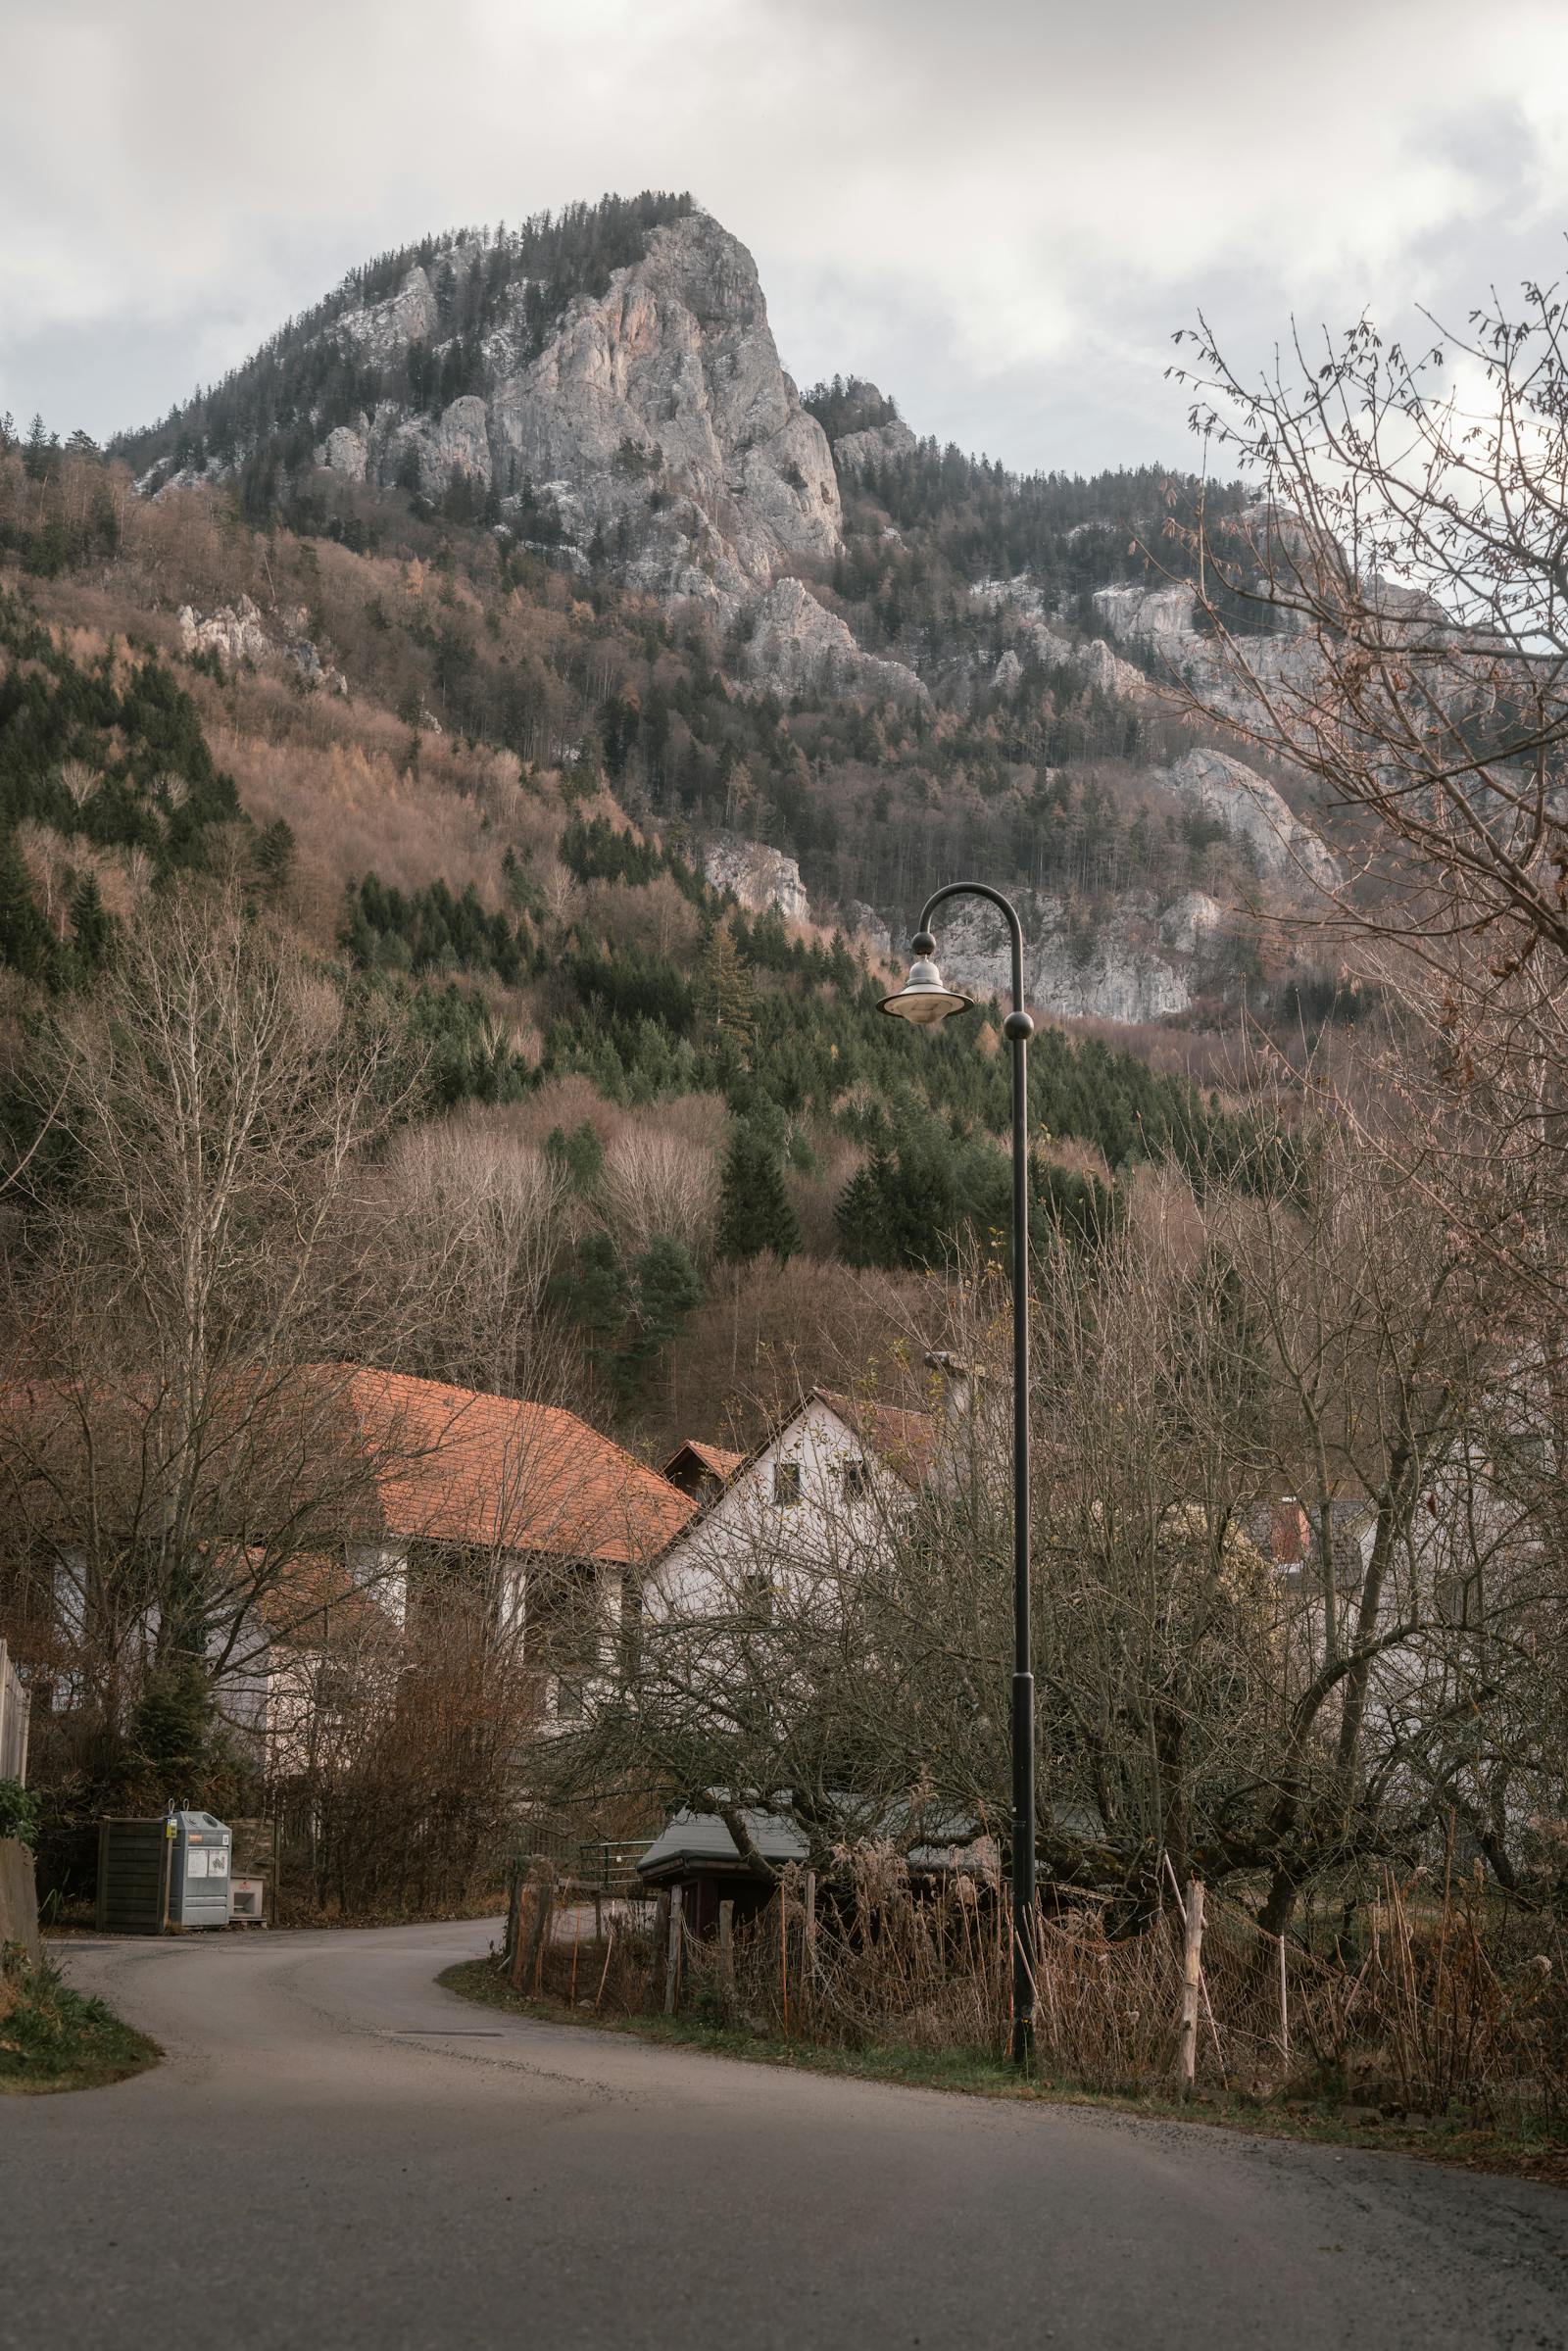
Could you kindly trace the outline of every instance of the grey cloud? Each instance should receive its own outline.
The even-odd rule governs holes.
[[[799,378],[854,368],[894,390],[912,424],[1022,465],[1085,466],[1185,456],[1184,402],[1163,380],[1171,331],[1201,302],[1239,351],[1260,357],[1292,314],[1344,319],[1370,303],[1401,324],[1416,300],[1462,315],[1489,282],[1555,272],[1568,138],[1568,18],[1543,0],[1495,0],[1482,40],[1468,0],[1324,0],[1309,17],[1228,0],[1070,8],[1052,0],[460,0],[433,14],[422,0],[276,0],[269,12],[207,11],[197,40],[184,0],[11,0],[0,112],[0,406],[102,433],[153,415],[230,364],[369,253],[455,221],[508,218],[612,187],[689,185],[757,254],[782,352]]]

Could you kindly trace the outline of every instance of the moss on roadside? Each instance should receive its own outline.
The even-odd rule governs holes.
[[[1011,2066],[985,2052],[964,2048],[929,2051],[881,2046],[845,2049],[780,2038],[694,2018],[652,2015],[604,2017],[554,1998],[520,1996],[487,1959],[460,1963],[440,1974],[439,1984],[468,2000],[541,2022],[586,2027],[749,2062],[887,2083],[1049,2104],[1072,2104],[1151,2119],[1212,2125],[1291,2141],[1394,2152],[1568,2185],[1568,2138],[1544,2132],[1512,2132],[1455,2118],[1408,2117],[1368,2122],[1326,2102],[1278,2104],[1239,2093],[1205,2091],[1190,2103],[1152,2094],[1108,2094],[1043,2078],[1021,2079]]]
[[[101,1999],[80,1993],[68,1984],[48,1958],[35,1967],[17,1960],[0,1973],[0,2093],[34,2094],[101,2086],[136,2075],[160,2060],[158,2044],[121,2021]]]

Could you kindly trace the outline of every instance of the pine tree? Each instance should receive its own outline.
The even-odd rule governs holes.
[[[573,1190],[581,1196],[590,1196],[597,1187],[604,1163],[604,1149],[596,1130],[590,1121],[584,1120],[568,1134],[560,1126],[553,1128],[547,1138],[545,1148],[547,1156],[563,1167]]]
[[[834,1215],[841,1252],[848,1262],[858,1267],[886,1266],[894,1261],[889,1247],[888,1197],[892,1167],[886,1151],[875,1146],[868,1158],[848,1181],[835,1203]]]
[[[702,1000],[705,1018],[712,1031],[736,1045],[744,1058],[749,1056],[756,1031],[756,993],[751,973],[727,922],[715,925],[710,937],[704,958]]]
[[[750,1124],[739,1123],[731,1136],[722,1176],[716,1241],[717,1254],[739,1266],[769,1250],[782,1265],[800,1248],[800,1227],[784,1180],[782,1153],[773,1141]]]
[[[104,905],[96,876],[89,871],[83,874],[73,895],[70,906],[70,917],[74,947],[83,963],[90,969],[100,968],[108,958],[113,947],[115,921]]]
[[[703,1282],[688,1248],[670,1236],[656,1236],[634,1263],[636,1332],[622,1350],[618,1372],[627,1391],[635,1389],[681,1333],[690,1315],[703,1298]]]
[[[40,481],[46,478],[51,469],[52,459],[58,448],[57,437],[47,434],[41,414],[34,413],[24,453],[24,465],[28,478],[34,481]]]

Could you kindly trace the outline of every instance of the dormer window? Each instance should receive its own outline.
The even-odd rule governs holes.
[[[776,1507],[796,1506],[801,1500],[802,1479],[801,1466],[798,1461],[778,1461],[773,1466],[773,1499]]]

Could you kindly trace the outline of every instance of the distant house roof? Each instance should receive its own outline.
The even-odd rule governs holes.
[[[724,1821],[716,1814],[679,1810],[635,1866],[645,1883],[655,1884],[689,1874],[753,1877],[753,1867],[742,1858]],[[906,1863],[912,1872],[982,1871],[995,1864],[995,1841],[978,1835],[974,1821],[954,1815],[930,1823],[932,1834],[905,1853]],[[806,1859],[808,1843],[794,1820],[762,1808],[744,1807],[741,1815],[760,1858],[774,1869]],[[907,1807],[896,1802],[882,1809],[878,1819],[865,1824],[867,1834],[894,1835],[907,1824]],[[847,1820],[863,1807],[843,1797]]]
[[[723,1820],[716,1815],[683,1810],[674,1815],[654,1844],[640,1857],[636,1865],[639,1875],[651,1884],[692,1869],[750,1874]],[[776,1867],[806,1858],[808,1842],[793,1822],[765,1810],[747,1807],[741,1815],[762,1860]]]
[[[887,1405],[874,1400],[819,1390],[813,1392],[880,1459],[913,1489],[920,1485],[929,1471],[937,1449],[941,1423],[931,1412]]]
[[[693,1503],[669,1482],[568,1411],[379,1371],[355,1369],[347,1377],[355,1415],[375,1462],[375,1484],[382,1523],[391,1535],[629,1564],[662,1547],[693,1514]]]
[[[415,1540],[629,1564],[660,1551],[694,1514],[692,1498],[569,1411],[355,1365],[318,1363],[237,1372],[203,1420],[201,1511],[216,1535],[243,1535],[254,1546],[275,1526],[312,1553],[330,1541]],[[158,1397],[47,1383],[3,1392],[0,1426],[8,1479],[35,1528],[69,1541],[89,1463],[99,1516],[131,1524],[157,1500],[159,1470],[169,1451]]]
[[[714,1484],[724,1486],[745,1463],[746,1455],[690,1439],[683,1442],[663,1467],[663,1477],[686,1494],[694,1494]]]

